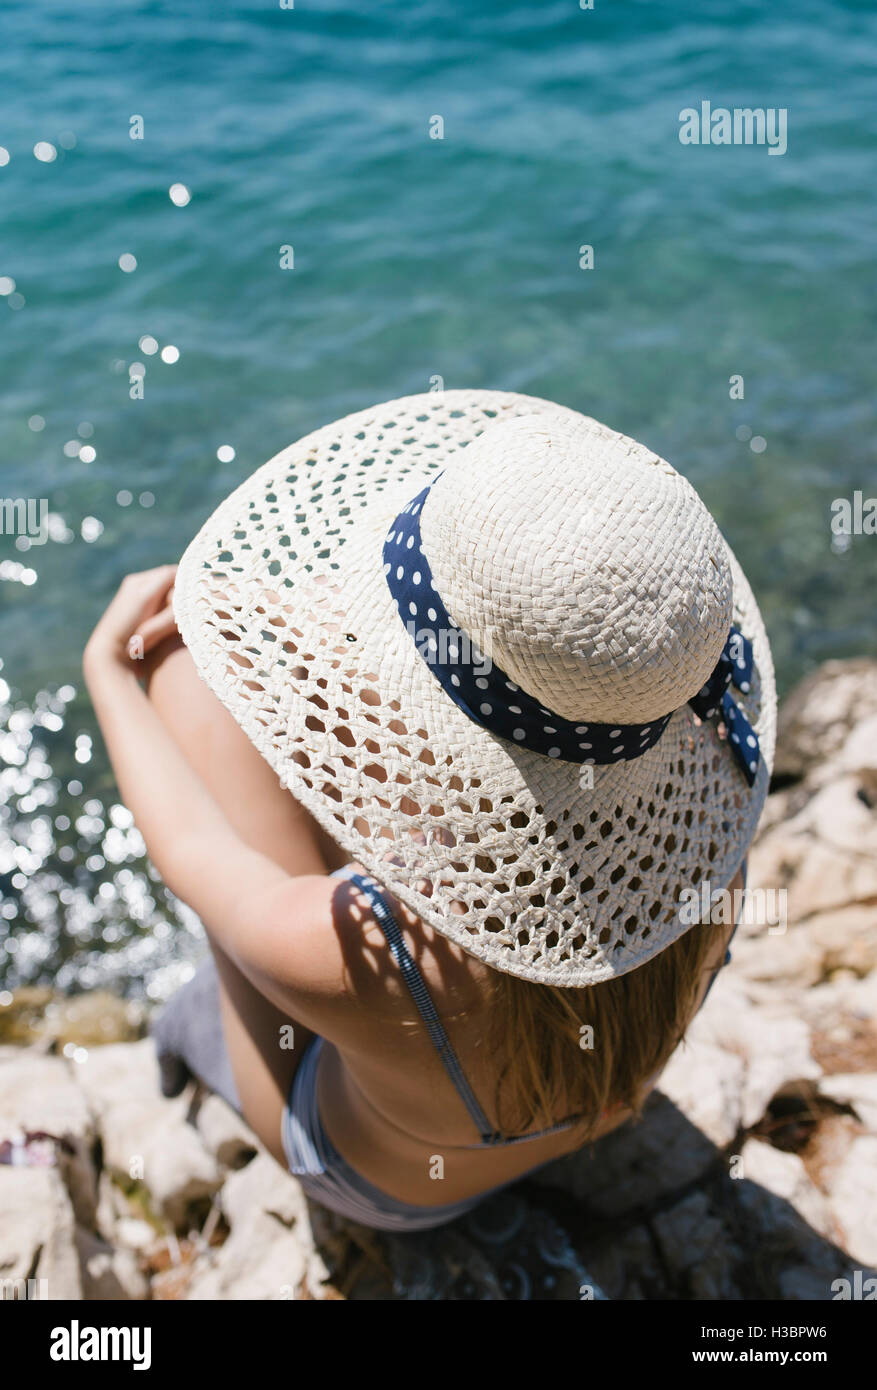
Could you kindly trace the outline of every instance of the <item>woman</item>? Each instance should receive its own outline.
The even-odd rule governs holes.
[[[263,466],[218,508],[175,567],[128,577],[89,640],[83,667],[123,796],[167,885],[203,918],[218,974],[222,1031],[242,1113],[271,1153],[324,1205],[374,1227],[416,1231],[451,1220],[498,1187],[597,1138],[638,1112],[725,958],[732,923],[693,925],[679,909],[686,888],[734,889],[765,798],[773,750],[775,698],[770,652],[758,609],[739,566],[692,487],[651,451],[575,412],[545,401],[498,392],[455,391],[394,401],[320,429]]]

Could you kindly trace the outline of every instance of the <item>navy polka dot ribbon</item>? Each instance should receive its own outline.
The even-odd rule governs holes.
[[[538,754],[578,764],[605,765],[638,757],[658,742],[674,712],[642,725],[616,725],[568,721],[547,709],[508,678],[451,619],[437,590],[421,541],[420,514],[430,489],[428,485],[410,502],[393,523],[383,547],[384,572],[402,620],[424,660],[451,699],[473,721],[498,736]],[[745,693],[750,687],[753,665],[752,646],[734,626],[719,660],[706,685],[689,703],[701,720],[721,714],[728,729],[730,746],[750,786],[754,783],[759,757],[757,736],[728,691],[732,683]]]

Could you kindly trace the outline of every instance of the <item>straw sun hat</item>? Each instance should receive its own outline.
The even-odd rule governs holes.
[[[461,390],[411,396],[350,415],[303,438],[260,468],[219,506],[187,549],[175,580],[176,619],[199,672],[282,780],[340,845],[435,929],[492,967],[531,980],[570,988],[606,980],[644,963],[690,928],[678,913],[683,888],[727,886],[742,861],[764,804],[774,748],[776,698],[769,645],[756,602],[738,563],[690,483],[647,448],[568,408],[535,398],[495,391]]]

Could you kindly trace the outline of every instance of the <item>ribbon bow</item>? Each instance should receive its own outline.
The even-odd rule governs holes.
[[[731,684],[745,694],[750,692],[754,661],[752,643],[733,625],[716,667],[706,684],[688,703],[701,720],[710,719],[720,713],[728,731],[729,746],[749,785],[754,784],[760,759],[760,751],[757,735],[730,693]]]

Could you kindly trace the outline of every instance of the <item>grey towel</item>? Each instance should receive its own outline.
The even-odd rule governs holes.
[[[219,1094],[240,1114],[241,1108],[223,1032],[220,1010],[218,977],[212,956],[208,956],[199,967],[192,979],[177,992],[153,1020],[150,1029],[157,1050],[162,1094],[168,1097],[178,1096],[192,1076],[197,1078],[211,1090]]]

